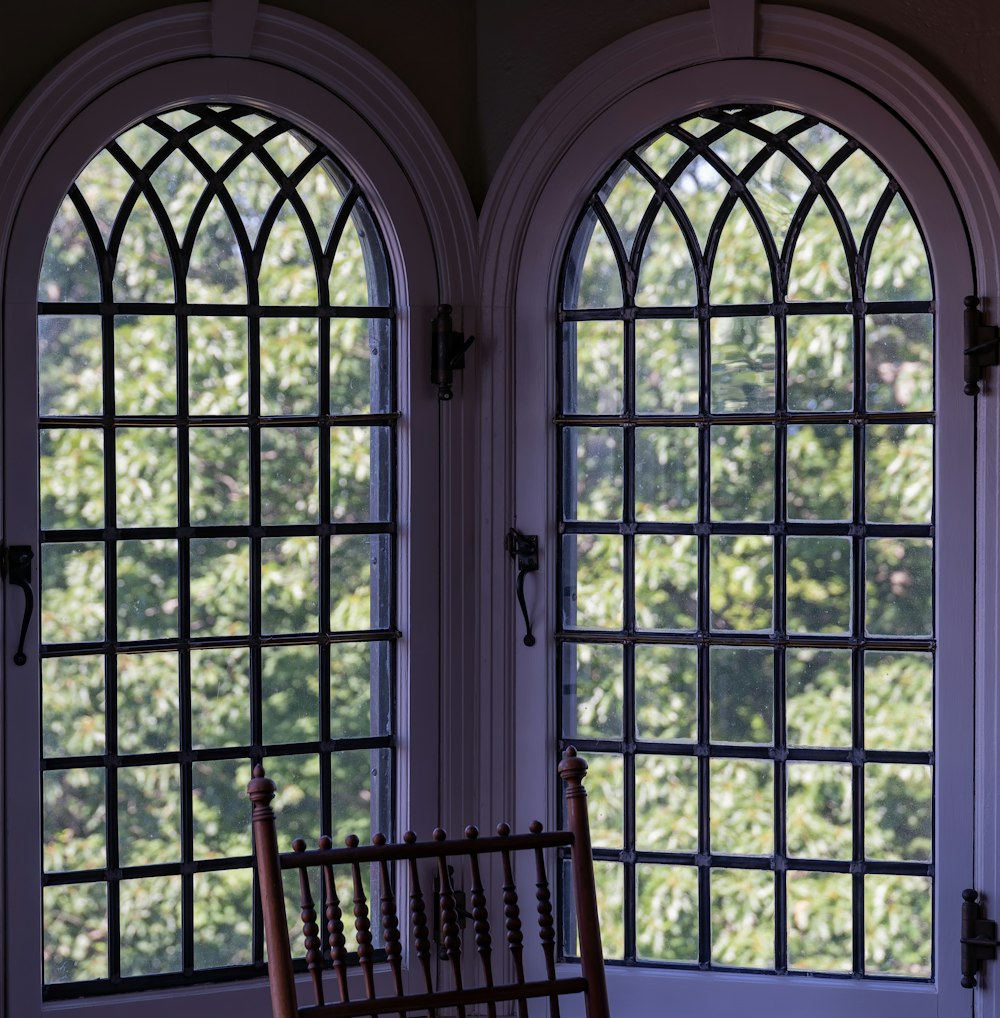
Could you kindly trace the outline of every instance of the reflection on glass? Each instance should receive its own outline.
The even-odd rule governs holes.
[[[120,930],[121,934],[120,960],[122,977],[137,976],[181,970],[181,877],[177,875],[123,880],[119,885]]]
[[[852,684],[850,651],[789,647],[786,651],[786,693],[787,741],[790,746],[813,746],[850,747],[852,730]]]
[[[773,741],[774,699],[774,652],[767,648],[744,648],[715,646],[710,648],[710,738],[714,742],[768,744]]]
[[[775,435],[773,426],[733,425],[716,425],[711,428],[711,514],[713,519],[727,521],[769,521],[774,519]]]
[[[696,737],[698,712],[697,707],[697,648],[689,646],[673,646],[657,644],[636,644],[634,649],[636,738],[646,740],[671,741],[693,741]]]
[[[929,411],[933,405],[933,315],[910,313],[867,316],[865,320],[866,334],[866,394],[868,409],[873,412],[890,411]]]
[[[887,425],[869,424],[866,430],[865,448],[866,460],[866,519],[872,522],[931,523],[933,488],[933,425],[912,423]]]
[[[773,320],[767,317],[753,318],[716,318],[711,320],[711,409],[717,413],[753,412],[758,413],[773,412],[775,407],[775,341]]]
[[[622,497],[624,466],[624,433],[622,428],[565,428],[563,432],[563,459],[566,478],[563,488],[565,501],[564,514],[567,519],[594,520],[620,520],[622,516]]]
[[[710,817],[711,851],[718,854],[768,855],[773,851],[773,831],[774,789],[773,764],[769,761],[741,759],[711,759],[709,764],[710,772]]]
[[[712,962],[717,965],[769,969],[774,967],[774,875],[767,871],[717,868],[711,871]]]
[[[814,633],[848,633],[850,626],[851,588],[851,541],[845,537],[789,537],[786,541],[786,627],[789,632]]]
[[[565,627],[572,628],[621,629],[623,621],[623,543],[621,537],[609,535],[564,535],[562,560],[563,578],[561,585],[563,592],[562,615]]]
[[[636,756],[635,767],[636,846],[639,851],[696,851],[698,846],[698,763],[696,758],[684,756]]]
[[[620,414],[624,408],[624,340],[623,327],[620,322],[598,322],[568,322],[563,325],[562,370],[562,410],[567,413],[592,414]]]
[[[866,540],[866,632],[874,634],[897,635],[930,635],[932,631],[932,541],[924,538],[888,538]]]
[[[688,630],[695,628],[697,615],[697,538],[690,535],[668,535],[653,534],[635,536],[635,606],[636,626],[641,629]]]
[[[636,360],[635,397],[636,411],[640,414],[697,414],[699,403],[699,327],[697,321],[690,319],[638,319],[635,323],[635,356]]]
[[[931,654],[882,651],[867,651],[864,657],[865,743],[867,748],[906,751],[931,751],[933,747],[933,660]]]
[[[635,429],[635,513],[637,520],[654,520],[660,522],[692,522],[697,518],[698,500],[698,430],[690,427],[651,427]]]
[[[932,907],[931,899],[932,883],[929,878],[917,876],[868,874],[864,879],[865,949],[865,973],[871,975],[898,975],[926,979],[931,976],[931,952],[933,940],[931,923]]]
[[[773,539],[767,536],[747,535],[731,536],[713,535],[710,540],[710,589],[711,625],[714,630],[766,631],[773,628]]]
[[[850,874],[789,871],[786,878],[788,926],[788,968],[800,971],[829,972],[849,972],[852,967],[853,920],[852,915],[852,879]]]
[[[854,383],[854,367],[853,363],[854,333],[852,317],[847,315],[789,315],[786,320],[787,340],[787,400],[789,410],[801,412],[849,411],[852,406]]]
[[[697,962],[698,956],[698,869],[691,866],[640,865],[636,867],[637,900],[635,912],[645,918],[636,926],[637,952],[640,958],[652,960]]]
[[[802,858],[850,860],[852,856],[852,767],[848,764],[837,764],[790,761],[787,766],[787,850],[789,855]]]
[[[867,858],[887,860],[929,861],[931,857],[932,833],[932,770],[930,766],[917,764],[870,764],[865,765],[865,853]]]
[[[568,738],[622,738],[623,685],[623,647],[615,645],[566,643],[562,649],[562,721],[563,735]]]
[[[846,424],[817,424],[806,425],[792,424],[787,427],[787,512],[790,520],[813,520],[846,521],[852,519],[853,466],[854,462],[852,425]]]

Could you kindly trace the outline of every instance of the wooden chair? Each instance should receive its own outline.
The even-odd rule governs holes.
[[[476,827],[467,827],[464,839],[449,840],[443,830],[435,830],[431,841],[420,842],[412,832],[405,833],[402,844],[387,844],[383,835],[375,835],[371,846],[360,846],[355,835],[346,839],[346,848],[334,849],[328,836],[320,839],[318,849],[306,850],[305,841],[295,840],[292,852],[278,854],[273,801],[276,787],[258,764],[249,785],[256,864],[262,902],[273,1018],[327,1018],[419,1012],[434,1018],[437,1009],[455,1008],[460,1018],[479,1004],[494,1018],[498,1003],[516,1001],[519,1018],[529,1018],[529,1000],[548,1000],[552,1018],[558,1018],[560,996],[583,993],[587,1018],[608,1018],[608,1004],[593,871],[586,793],[582,783],[588,764],[569,747],[558,769],[564,782],[570,831],[545,833],[538,822],[531,823],[528,834],[514,835],[506,824],[499,824],[496,837],[480,838]],[[573,890],[578,929],[581,975],[557,977],[554,920],[544,857],[545,849],[571,847]],[[282,884],[284,870],[298,871],[306,965],[311,976],[315,1004],[298,1004]],[[514,881],[515,856],[527,864],[534,879],[540,947],[546,978],[530,981],[525,979],[524,938],[517,888]],[[386,967],[391,972],[392,993],[376,998],[373,938],[362,873],[376,873],[381,891],[379,908]],[[512,981],[495,979],[492,932],[484,876],[494,871],[503,877],[496,899],[502,906]],[[437,981],[432,978],[432,945],[425,894],[417,861],[435,860],[439,894],[437,902],[441,968]],[[477,986],[463,984],[458,883],[466,876],[471,924],[466,932],[479,956]],[[393,867],[409,881],[411,974],[409,990],[403,972],[403,940],[393,887]],[[348,991],[348,949],[341,905],[353,907],[357,960],[364,983],[365,998],[351,1001]],[[326,1003],[322,974],[329,961],[340,1001]],[[321,937],[316,901],[325,914],[325,938]],[[313,895],[309,871],[315,871],[319,894]]]

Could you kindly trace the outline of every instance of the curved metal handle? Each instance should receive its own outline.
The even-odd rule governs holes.
[[[15,664],[21,666],[27,662],[24,646],[34,606],[34,598],[30,583],[31,579],[31,564],[33,557],[33,549],[29,546],[11,546],[6,551],[5,559],[7,576],[9,583],[22,589],[25,602],[17,649],[13,658]]]
[[[523,641],[525,646],[533,646],[536,641],[532,631],[524,591],[525,578],[527,573],[539,570],[538,543],[538,535],[524,535],[512,527],[506,538],[506,546],[511,558],[516,561],[518,571],[516,583],[517,598],[522,614],[526,631]]]

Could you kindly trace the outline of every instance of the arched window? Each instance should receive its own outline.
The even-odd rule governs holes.
[[[88,163],[66,195],[50,231],[38,286],[44,969],[47,996],[58,996],[244,973],[264,960],[255,915],[245,784],[251,766],[262,759],[282,777],[285,823],[298,832],[391,833],[394,796],[396,386],[393,283],[379,230],[365,197],[332,153],[289,122],[243,105],[200,103],[151,116],[120,135]]]
[[[574,742],[588,761],[607,958],[631,962],[916,979],[932,977],[934,610],[933,595],[934,303],[926,249],[900,186],[868,151],[818,118],[775,107],[741,105],[700,111],[647,138],[625,155],[590,197],[566,254],[559,311],[559,616],[554,639],[561,706],[558,747]]]

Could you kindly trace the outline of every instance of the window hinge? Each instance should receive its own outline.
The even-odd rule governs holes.
[[[978,892],[973,889],[965,889],[962,894],[963,898],[961,921],[961,966],[962,974],[961,985],[966,988],[974,988],[977,984],[977,976],[984,960],[995,960],[997,945],[997,922],[984,918]]]
[[[33,609],[33,594],[31,588],[31,563],[34,555],[32,547],[19,545],[9,546],[4,542],[0,547],[0,575],[7,580],[10,585],[20,587],[24,595],[24,607],[17,649],[13,658],[15,665],[25,665],[27,658],[23,650]]]
[[[432,325],[431,376],[432,383],[438,387],[438,400],[445,401],[453,398],[452,385],[454,371],[465,368],[465,353],[476,339],[472,335],[466,340],[463,334],[454,331],[451,318],[452,306],[447,304],[440,304]]]
[[[964,392],[969,395],[979,394],[979,384],[983,377],[985,367],[1000,364],[1000,328],[982,324],[983,315],[979,308],[979,297],[969,296],[965,298],[964,327],[965,341]]]

